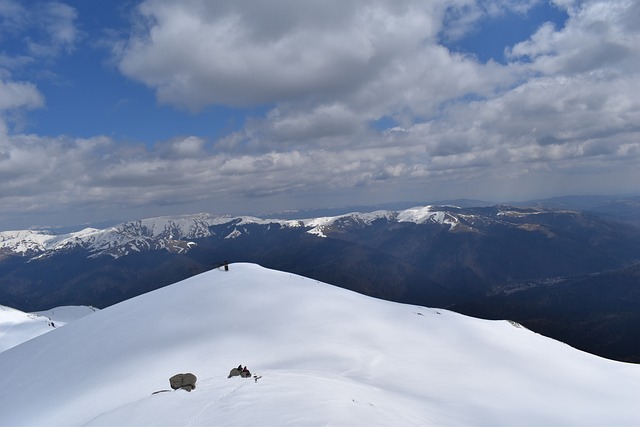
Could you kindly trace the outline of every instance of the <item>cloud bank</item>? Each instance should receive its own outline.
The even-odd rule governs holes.
[[[1,216],[21,211],[63,210],[86,206],[101,210],[169,206],[249,209],[254,203],[272,209],[326,200],[379,202],[400,198],[420,200],[461,197],[516,199],[566,193],[636,192],[640,174],[640,6],[637,1],[555,0],[553,6],[566,11],[568,19],[562,29],[545,22],[528,38],[505,49],[505,62],[481,61],[472,55],[447,49],[446,40],[470,34],[479,22],[501,14],[526,13],[539,2],[453,0],[428,2],[416,0],[299,2],[290,0],[262,1],[146,0],[137,5],[128,33],[112,44],[112,59],[120,73],[154,91],[158,103],[195,114],[209,107],[263,107],[267,114],[247,118],[243,128],[213,140],[187,135],[147,144],[128,143],[97,135],[87,139],[22,135],[8,130],[7,119],[12,112],[43,106],[45,97],[30,82],[12,80],[10,62],[18,63],[19,56],[0,58],[0,124]],[[61,3],[50,3],[57,12],[41,22],[42,36],[53,42],[50,54],[60,55],[73,49],[81,33],[73,27],[74,11]],[[35,39],[28,42],[29,59],[44,55]],[[8,10],[18,3],[0,2],[0,16],[8,23]],[[18,32],[23,22],[18,13],[9,27]]]

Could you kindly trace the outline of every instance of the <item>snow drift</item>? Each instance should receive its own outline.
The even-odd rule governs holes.
[[[214,270],[101,310],[0,353],[0,426],[117,426],[228,425],[240,426],[335,425],[363,426],[464,425],[640,425],[637,397],[640,386],[640,367],[599,358],[539,335],[508,321],[485,321],[442,310],[399,304],[378,300],[292,274],[269,270],[250,264],[232,264],[229,272]],[[169,376],[188,371],[198,376],[197,387],[192,393],[181,390],[151,395],[155,391],[169,388]],[[226,378],[231,368],[244,364],[262,379]]]

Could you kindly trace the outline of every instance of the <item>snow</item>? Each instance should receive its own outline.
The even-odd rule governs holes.
[[[241,236],[242,234],[237,228],[233,228],[235,229],[224,238],[227,239],[233,239]]]
[[[98,308],[87,306],[60,306],[44,311],[36,312],[33,314],[46,317],[52,321],[53,321],[56,327],[64,326],[66,324],[79,319],[89,314],[91,314],[99,310]]]
[[[87,228],[81,231],[57,235],[47,231],[29,230],[0,232],[0,250],[10,251],[22,255],[28,255],[34,258],[45,257],[56,251],[82,246],[90,253],[89,257],[97,257],[107,255],[118,258],[133,252],[162,248],[182,254],[196,244],[188,240],[212,236],[210,227],[234,222],[236,227],[251,224],[266,225],[277,225],[287,228],[306,227],[308,233],[327,238],[327,231],[338,222],[343,220],[348,224],[370,225],[379,218],[393,221],[422,223],[429,222],[448,225],[451,231],[458,225],[458,219],[449,212],[436,210],[431,205],[397,212],[382,210],[369,213],[353,212],[345,215],[298,220],[262,219],[249,216],[216,216],[204,213],[189,215],[159,217],[127,222],[105,229]],[[230,238],[236,238],[243,232],[239,230],[226,236]]]
[[[447,311],[388,302],[365,296],[296,275],[266,269],[252,264],[232,264],[229,271],[214,270],[106,308],[0,353],[0,426],[202,426],[206,425],[269,426],[331,425],[358,426],[490,425],[495,426],[532,425],[556,426],[640,425],[637,397],[640,386],[640,366],[611,361],[584,353],[506,321],[479,320]],[[198,377],[197,388],[191,393],[181,390],[151,395],[155,391],[169,388],[169,376],[190,371]],[[257,380],[226,377],[230,369],[241,363],[263,377]]]
[[[133,251],[137,252],[154,247],[182,253],[188,250],[196,243],[187,241],[183,244],[177,246],[174,241],[202,238],[212,236],[209,227],[237,221],[237,225],[252,224],[278,224],[284,227],[299,227],[303,224],[299,221],[268,219],[249,217],[216,216],[204,213],[190,215],[169,216],[143,219],[124,223],[105,229],[87,228],[81,231],[57,235],[44,230],[25,230],[0,232],[0,248],[23,255],[27,255],[33,252],[37,253],[34,258],[47,256],[48,252],[79,246],[83,246],[91,252],[91,257],[107,255],[117,258],[124,256]]]
[[[312,219],[304,220],[305,227],[310,227],[312,228],[306,232],[315,235],[322,238],[326,238],[327,237],[324,231],[334,223],[339,217],[321,217]]]
[[[246,216],[242,216],[234,218],[239,220],[238,225],[257,224],[261,225],[278,224],[284,227],[295,228],[299,227],[303,224],[298,220],[291,220],[269,219],[262,219],[254,217]]]
[[[25,253],[31,251],[43,250],[51,239],[55,239],[55,235],[46,232],[33,230],[18,230],[14,231],[8,231],[0,232],[0,249],[7,248],[19,253]]]
[[[397,218],[398,222],[413,222],[417,224],[422,224],[427,222],[431,222],[439,224],[448,224],[451,231],[458,223],[457,218],[450,214],[444,211],[435,210],[433,206],[427,206],[423,207],[417,207],[405,210],[399,213]]]
[[[366,213],[355,212],[343,215],[328,217],[321,217],[303,220],[302,221],[305,227],[311,228],[306,232],[324,238],[328,237],[325,233],[334,223],[342,219],[350,219],[363,224],[370,225],[375,221],[379,219],[385,219],[390,220],[396,217],[396,213],[391,211],[374,211],[376,212]]]
[[[83,306],[64,306],[41,312],[31,313],[27,313],[8,307],[0,305],[0,353],[15,346],[52,330],[57,327],[61,327],[70,322],[78,319],[96,311],[96,308]]]
[[[0,353],[23,342],[50,331],[54,328],[49,319],[45,317],[27,313],[8,307],[0,305]]]

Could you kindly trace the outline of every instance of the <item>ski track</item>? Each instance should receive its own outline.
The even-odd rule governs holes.
[[[184,427],[191,427],[209,408],[215,405],[219,405],[222,400],[235,393],[242,387],[246,384],[246,381],[239,381],[237,385],[227,392],[220,395],[217,399],[210,402],[203,407]]]

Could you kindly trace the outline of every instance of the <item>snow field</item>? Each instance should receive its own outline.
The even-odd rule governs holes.
[[[214,270],[132,299],[92,314],[0,354],[0,425],[131,426],[185,425],[282,426],[319,425],[379,426],[470,425],[593,425],[640,425],[636,399],[640,386],[640,367],[601,359],[503,321],[488,321],[470,318],[448,311],[382,301],[288,273],[268,270],[253,264],[232,264],[229,272]],[[197,388],[191,393],[181,390],[151,395],[155,391],[169,388],[168,377],[190,371],[198,377]],[[258,380],[226,377],[230,369],[241,363],[264,378]]]

